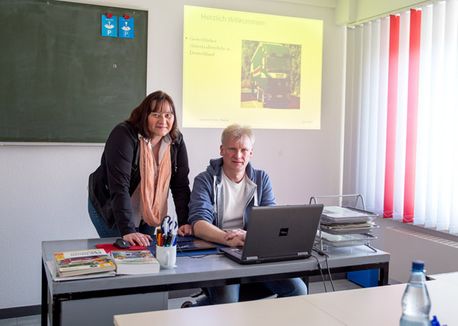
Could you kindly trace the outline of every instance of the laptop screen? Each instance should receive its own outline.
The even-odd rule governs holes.
[[[316,205],[287,205],[271,206],[253,207],[248,223],[245,244],[242,255],[242,259],[249,259],[255,257],[260,260],[264,259],[275,260],[276,258],[281,259],[303,255],[306,256],[310,255],[313,245],[321,214],[323,209],[323,205],[320,204]]]

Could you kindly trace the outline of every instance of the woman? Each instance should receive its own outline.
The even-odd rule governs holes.
[[[100,237],[121,237],[132,245],[149,246],[155,226],[159,226],[167,213],[167,198],[170,187],[172,193],[180,226],[178,232],[181,236],[191,234],[191,227],[187,223],[190,192],[188,175],[189,171],[187,152],[183,138],[177,127],[176,112],[172,97],[161,91],[156,91],[146,97],[138,107],[133,110],[128,120],[117,125],[108,137],[101,160],[101,165],[89,176],[89,197],[88,208],[90,217]]]

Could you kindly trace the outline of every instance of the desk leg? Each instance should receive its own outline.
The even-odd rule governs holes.
[[[52,326],[56,326],[61,325],[61,316],[62,300],[53,296],[52,298],[53,302],[52,307]]]
[[[379,276],[378,286],[384,285],[388,285],[389,273],[389,263],[383,263],[381,267],[380,266]]]
[[[310,294],[309,280],[309,276],[305,276],[303,277],[302,278],[302,279],[304,282],[307,288],[307,294]]]
[[[42,261],[42,273],[41,294],[41,325],[45,326],[48,324],[47,322],[48,316],[47,318],[48,312],[48,284],[43,259]]]

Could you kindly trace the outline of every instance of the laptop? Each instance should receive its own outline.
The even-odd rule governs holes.
[[[245,244],[243,248],[224,247],[219,249],[229,258],[241,264],[248,264],[308,258],[311,254],[323,207],[322,203],[312,205],[293,205],[253,207],[248,223]]]

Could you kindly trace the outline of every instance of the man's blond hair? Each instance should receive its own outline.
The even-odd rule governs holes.
[[[227,140],[232,139],[240,140],[243,136],[247,136],[250,140],[252,145],[254,145],[255,141],[255,137],[252,130],[249,126],[242,126],[238,124],[232,124],[225,128],[222,133],[221,138],[221,144],[224,144]]]

